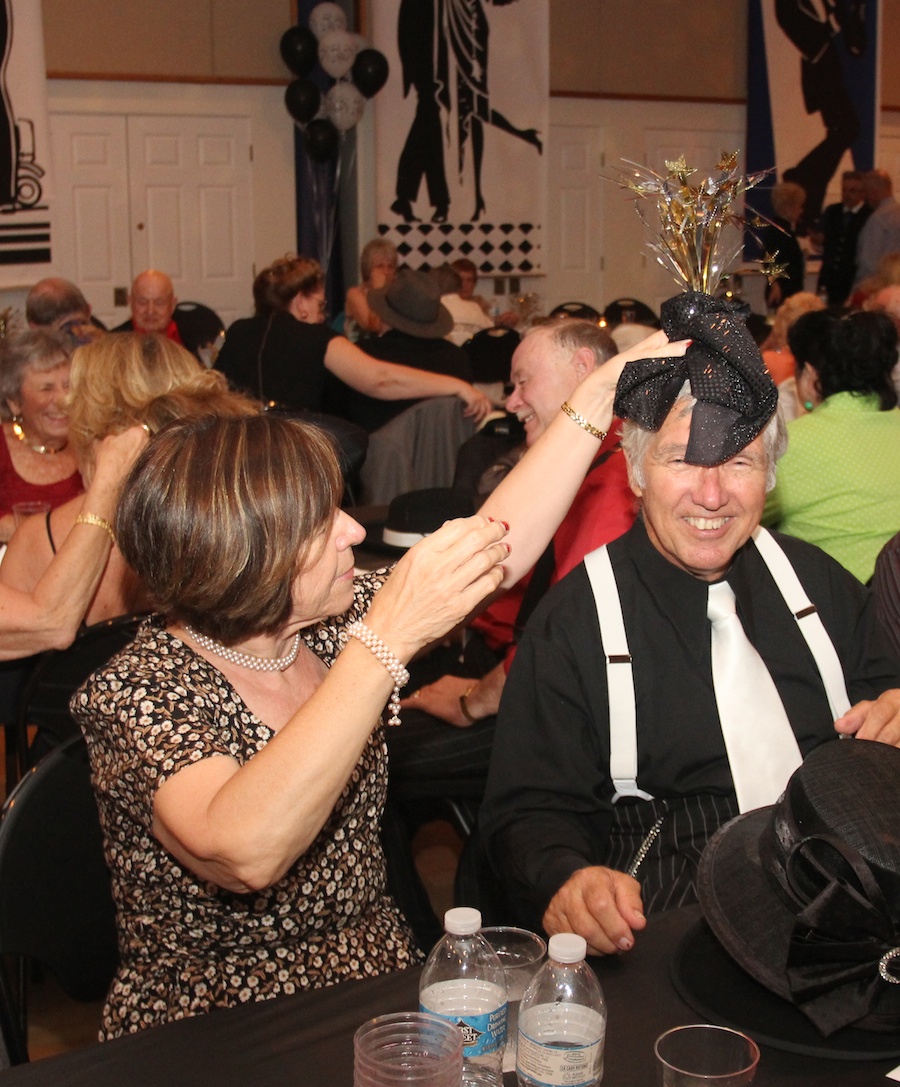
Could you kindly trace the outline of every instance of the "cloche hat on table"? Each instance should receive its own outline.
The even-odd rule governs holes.
[[[429,339],[442,339],[452,330],[454,322],[451,313],[441,302],[441,288],[436,278],[425,271],[401,269],[391,283],[384,288],[370,289],[366,297],[370,307],[382,320],[393,328],[417,337]]]
[[[900,749],[868,740],[833,740],[812,751],[796,771],[779,803],[738,816],[719,830],[705,848],[698,871],[698,893],[705,920],[685,937],[673,964],[673,981],[684,999],[697,1010],[776,1047],[823,1056],[880,1059],[900,1053]]]

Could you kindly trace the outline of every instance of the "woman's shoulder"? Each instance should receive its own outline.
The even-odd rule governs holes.
[[[135,637],[100,668],[90,675],[76,696],[83,702],[89,702],[98,697],[103,701],[117,702],[123,698],[132,699],[138,691],[144,693],[140,696],[156,702],[180,698],[195,701],[206,697],[216,690],[227,687],[224,677],[188,646],[166,630],[164,617],[152,614],[141,624]]]
[[[0,582],[25,592],[31,592],[52,561],[55,553],[67,538],[74,524],[74,520],[83,505],[84,498],[82,494],[54,508],[49,514],[37,514],[26,519],[16,530],[8,545],[0,571]]]

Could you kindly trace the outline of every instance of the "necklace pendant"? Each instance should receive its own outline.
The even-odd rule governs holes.
[[[55,455],[63,451],[67,446],[68,442],[64,442],[58,449],[45,445],[36,445],[28,441],[23,428],[19,419],[12,420],[12,429],[17,440],[25,444],[35,452],[41,455]]]

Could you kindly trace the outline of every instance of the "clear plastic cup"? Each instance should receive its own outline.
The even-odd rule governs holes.
[[[706,1024],[694,1024],[674,1028],[660,1035],[654,1047],[660,1070],[660,1084],[664,1087],[744,1087],[753,1081],[759,1061],[760,1051],[756,1043],[746,1035],[729,1028]]]
[[[503,1069],[508,1072],[515,1069],[517,1030],[519,1004],[526,988],[543,963],[547,950],[545,941],[535,933],[519,928],[499,926],[482,928],[481,933],[495,951],[503,966],[507,989],[508,1010],[507,1031],[507,1043],[504,1055]]]
[[[354,1037],[354,1087],[451,1087],[459,1087],[462,1077],[463,1044],[461,1032],[455,1025],[429,1013],[412,1012],[388,1014],[371,1019],[358,1028]]]
[[[17,527],[26,519],[31,516],[48,513],[52,507],[47,502],[35,501],[13,503],[12,510],[14,517],[15,528]]]

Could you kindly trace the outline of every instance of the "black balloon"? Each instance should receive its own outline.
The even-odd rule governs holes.
[[[314,118],[319,109],[321,101],[321,94],[319,88],[308,79],[296,79],[285,89],[285,104],[289,113],[296,123],[305,124]]]
[[[371,98],[383,87],[387,80],[389,72],[388,61],[381,52],[368,48],[359,52],[352,67],[352,78],[355,85],[366,98]]]
[[[302,77],[308,75],[318,60],[318,45],[316,37],[310,29],[295,26],[288,29],[282,36],[280,43],[280,50],[282,58],[287,67],[296,75]]]
[[[304,135],[304,142],[307,153],[314,162],[323,163],[333,159],[338,151],[339,143],[339,132],[331,121],[322,118],[311,121],[306,127]]]

